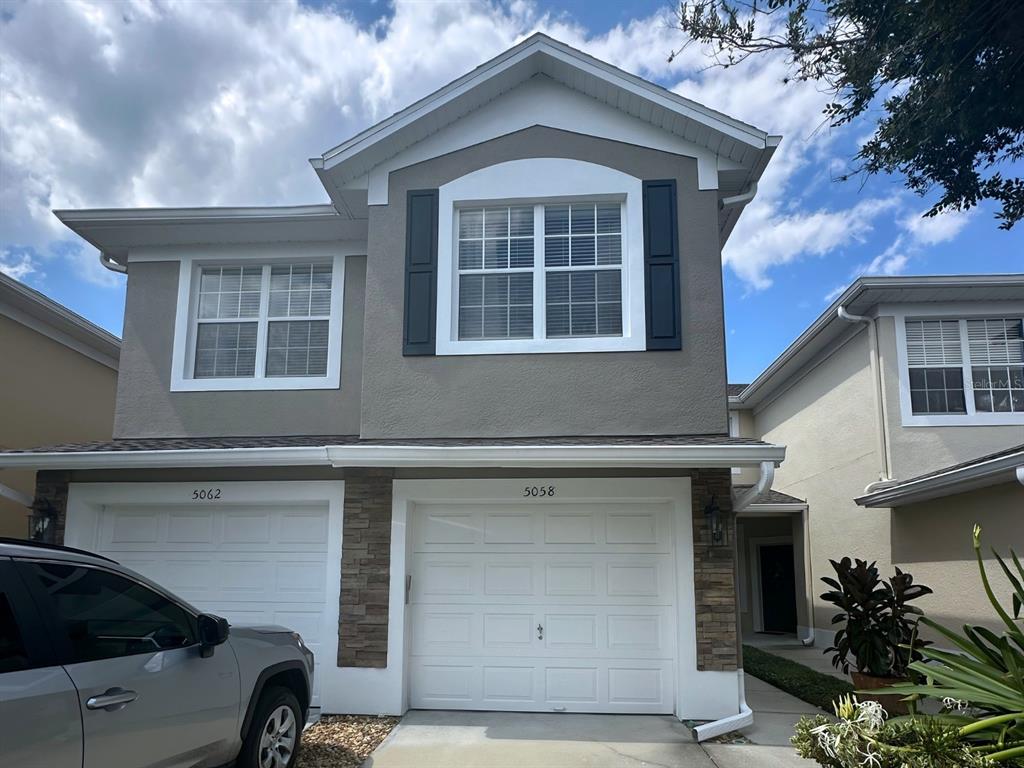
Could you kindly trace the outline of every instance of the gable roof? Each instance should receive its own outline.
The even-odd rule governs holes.
[[[535,33],[510,49],[418,101],[310,160],[335,204],[346,205],[341,193],[342,186],[360,178],[393,156],[436,133],[513,88],[539,74],[713,153],[718,159],[720,197],[731,196],[747,188],[759,178],[781,139],[595,58],[542,33]],[[720,224],[724,240],[739,214],[739,208],[723,209]]]
[[[737,395],[730,392],[730,405],[742,408],[753,408],[782,386],[820,353],[841,339],[844,334],[854,332],[851,324],[837,316],[840,306],[853,315],[867,315],[879,304],[956,302],[961,301],[1004,301],[1019,300],[1024,294],[1024,274],[992,274],[985,275],[911,276],[868,276],[858,278],[758,376]]]
[[[120,339],[39,292],[4,273],[0,273],[0,314],[108,367],[117,371],[121,345]]]

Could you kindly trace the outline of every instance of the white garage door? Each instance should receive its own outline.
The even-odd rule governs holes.
[[[332,629],[325,626],[328,530],[327,503],[277,505],[241,505],[215,504],[202,506],[144,505],[106,505],[100,515],[97,551],[150,578],[201,609],[224,616],[233,624],[278,624],[298,631],[320,660],[325,633]],[[319,675],[314,676],[314,706],[319,704]]]
[[[675,572],[669,504],[605,502],[531,504],[528,500],[521,503],[460,502],[416,505],[411,531],[410,650],[410,705],[415,708],[638,713],[669,713],[673,712],[676,646],[675,612]]]

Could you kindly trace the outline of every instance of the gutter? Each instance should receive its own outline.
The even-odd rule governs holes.
[[[100,251],[99,260],[102,266],[111,271],[121,274],[127,274],[127,267],[117,262],[104,251]]]
[[[758,189],[757,181],[751,181],[745,190],[738,195],[722,198],[719,202],[719,208],[723,210],[731,207],[744,206],[753,200],[757,193]]]
[[[442,446],[362,444],[264,448],[198,448],[194,449],[0,453],[0,468],[69,469],[168,468],[267,466],[390,467],[607,467],[722,468],[736,466],[774,465],[784,460],[786,447],[775,445],[621,445],[567,446],[563,445],[525,446],[490,445]]]
[[[882,385],[878,346],[877,320],[868,316],[854,315],[848,312],[844,304],[839,304],[836,315],[842,320],[849,323],[861,323],[867,325],[869,337],[869,359],[874,387],[875,427],[880,464],[878,481],[869,484],[864,491],[868,492],[885,484],[892,484],[891,459],[886,431]]]

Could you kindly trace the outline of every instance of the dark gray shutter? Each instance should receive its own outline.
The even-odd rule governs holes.
[[[410,190],[407,195],[405,283],[404,323],[403,334],[403,356],[435,355],[436,324],[438,223],[438,190],[427,190]]]
[[[647,350],[681,350],[680,294],[676,184],[675,179],[643,181],[643,213]]]

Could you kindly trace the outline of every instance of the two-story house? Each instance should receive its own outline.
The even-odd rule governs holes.
[[[996,585],[1006,583],[991,551],[1024,553],[1024,274],[859,278],[750,385],[730,385],[730,433],[787,445],[787,459],[776,475],[772,495],[740,513],[737,541],[741,622],[743,632],[797,632],[806,642],[815,636],[823,648],[831,641],[834,607],[820,601],[821,577],[835,575],[828,560],[849,556],[875,561],[885,577],[899,567],[936,592],[918,603],[931,618],[952,627],[967,623],[993,624],[996,620],[980,582],[972,544],[972,526],[979,524],[991,578]],[[736,483],[753,482],[748,470],[737,470]],[[998,586],[997,593],[1009,607],[1009,593]]]
[[[38,468],[38,496],[54,509],[61,541],[108,555],[158,580],[197,605],[237,621],[276,622],[299,630],[318,657],[314,700],[325,712],[400,713],[411,708],[659,713],[704,720],[742,715],[744,708],[736,620],[733,511],[750,503],[785,456],[782,446],[728,435],[720,252],[780,140],[539,34],[311,161],[332,202],[301,207],[58,211],[60,220],[101,251],[101,260],[128,280],[114,440],[0,456],[0,465]],[[761,487],[733,496],[732,467],[748,468]]]
[[[0,445],[0,452],[60,442],[108,439],[112,436],[120,343],[115,336],[14,278],[0,272]],[[0,469],[0,536],[16,538],[49,534],[50,519],[45,510],[34,512],[35,471],[30,468]]]

